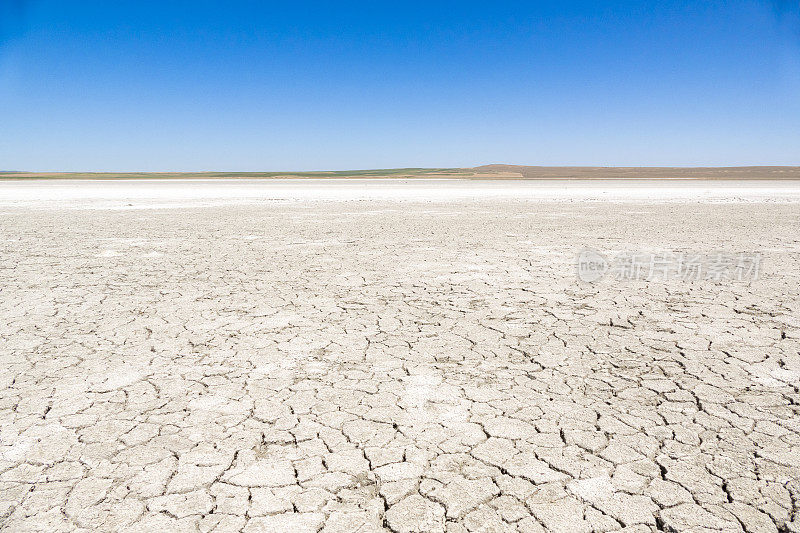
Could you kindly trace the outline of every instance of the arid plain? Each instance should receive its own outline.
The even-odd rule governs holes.
[[[265,532],[564,531],[800,531],[800,183],[791,181],[630,183],[427,180],[332,181],[57,181],[0,181],[0,528],[10,531],[226,531]],[[586,247],[609,256],[623,252],[760,254],[760,271],[747,279],[577,279],[575,256]]]

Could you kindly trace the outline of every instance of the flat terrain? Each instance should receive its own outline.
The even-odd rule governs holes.
[[[244,182],[234,195],[203,183],[185,184],[181,193],[154,183],[149,191],[97,187],[95,182],[63,182],[57,187],[6,182],[0,186],[0,524],[6,531],[453,531],[800,531],[800,207],[797,186],[696,186],[697,201],[687,201],[687,189],[590,187],[523,189],[465,186],[359,185],[338,193],[312,182],[301,188],[278,185],[270,192]],[[760,279],[743,281],[683,280],[578,282],[574,256],[586,246],[609,254],[625,250],[762,253]]]
[[[719,180],[800,180],[800,166],[697,167],[549,167],[494,164],[467,168],[411,168],[301,172],[173,172],[169,173],[121,172],[92,173],[88,172],[32,172],[10,171],[0,172],[0,180],[27,179],[199,179],[241,178],[260,179],[312,178],[323,179],[397,178],[420,179],[485,179],[544,180],[558,179],[601,180],[617,179],[626,180],[646,179]]]

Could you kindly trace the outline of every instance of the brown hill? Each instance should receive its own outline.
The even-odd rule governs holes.
[[[519,178],[530,179],[713,179],[770,179],[775,180],[800,179],[800,166],[758,166],[736,167],[559,167],[492,164],[473,168],[476,173],[514,175]]]

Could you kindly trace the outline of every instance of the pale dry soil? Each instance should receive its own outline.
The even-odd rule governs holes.
[[[10,207],[0,214],[0,525],[7,531],[340,531],[746,531],[800,531],[800,339],[800,210],[796,204],[545,203],[494,199],[437,203],[392,201],[268,203],[263,205],[151,210],[39,210]],[[610,253],[620,250],[762,252],[762,277],[755,282],[676,281],[578,283],[573,264],[576,253],[586,245]]]

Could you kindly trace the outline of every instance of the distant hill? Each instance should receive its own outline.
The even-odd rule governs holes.
[[[759,166],[737,167],[557,167],[493,164],[473,168],[476,172],[515,174],[524,179],[689,179],[772,179],[776,180],[793,179],[800,179],[800,166]]]
[[[469,168],[414,168],[297,172],[224,172],[220,171],[196,172],[49,172],[0,171],[0,180],[49,179],[263,179],[290,179],[307,178],[330,179],[396,178],[419,179],[429,178],[450,179],[527,179],[531,180],[558,179],[680,179],[733,180],[743,179],[760,180],[800,180],[800,167],[777,166],[723,167],[557,167],[492,164]]]

